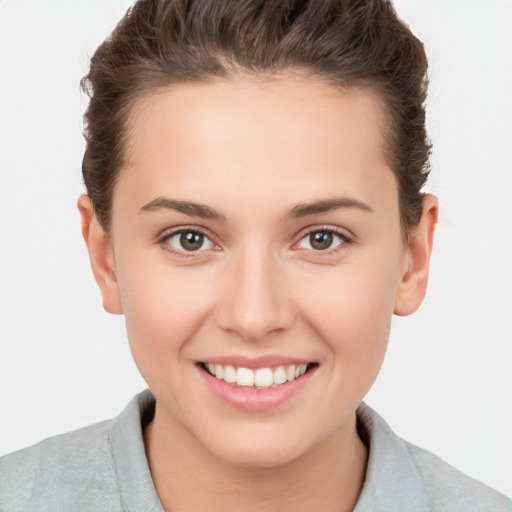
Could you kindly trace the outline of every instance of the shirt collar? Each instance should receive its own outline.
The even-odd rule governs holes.
[[[361,403],[357,410],[358,429],[369,449],[369,455],[364,485],[356,506],[353,512],[407,512],[413,510],[417,512],[426,512],[430,510],[425,488],[417,472],[406,442],[397,436],[382,418],[365,403]],[[151,419],[154,412],[155,400],[150,391],[146,390],[133,398],[124,411],[112,423],[109,433],[114,469],[117,476],[120,495],[123,505],[123,510],[137,512],[141,510],[164,512],[156,492],[146,457],[142,429]]]
[[[397,436],[382,418],[366,404],[362,402],[357,411],[358,427],[367,444],[369,451],[369,457],[364,485],[354,512],[387,512],[391,510],[395,512],[404,512],[413,510],[417,512],[426,512],[430,510],[427,493],[422,481],[417,472],[406,442]]]
[[[150,391],[146,390],[133,398],[122,413],[113,421],[109,433],[114,469],[118,480],[119,497],[122,503],[122,510],[128,512],[150,511],[155,512],[165,512],[158,498],[151,475],[145,451],[143,436],[143,427],[151,418],[154,413],[155,400]]]

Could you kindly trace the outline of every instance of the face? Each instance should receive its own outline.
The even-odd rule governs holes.
[[[125,313],[130,346],[139,369],[157,399],[157,415],[162,424],[182,433],[215,456],[239,465],[270,466],[288,463],[334,437],[353,435],[356,408],[376,378],[385,353],[392,314],[401,295],[411,256],[400,230],[397,182],[384,157],[381,130],[383,119],[378,98],[361,90],[340,91],[328,85],[297,77],[285,76],[271,81],[244,79],[204,84],[179,85],[138,101],[131,114],[127,161],[114,192],[110,239],[112,279],[102,289],[107,310]]]

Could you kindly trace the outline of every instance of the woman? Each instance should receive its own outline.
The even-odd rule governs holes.
[[[88,193],[79,200],[82,230],[106,311],[125,315],[129,341],[136,363],[151,391],[136,398],[120,417],[7,457],[2,462],[1,506],[7,509],[154,510],[278,509],[309,510],[511,510],[510,501],[453,469],[432,455],[397,438],[379,416],[361,402],[376,377],[385,352],[392,314],[409,315],[419,307],[425,292],[437,210],[437,198],[420,192],[428,174],[429,146],[425,131],[426,59],[421,44],[399,20],[388,2],[171,2],[137,2],[112,35],[96,52],[84,84],[92,99],[86,115],[87,147],[82,168]]]

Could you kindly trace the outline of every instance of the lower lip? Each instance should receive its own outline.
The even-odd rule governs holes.
[[[284,383],[275,387],[262,389],[234,386],[214,377],[198,366],[198,370],[210,390],[219,398],[226,403],[234,407],[250,411],[263,411],[278,407],[289,400],[308,384],[317,367],[312,368],[302,376],[292,381]]]

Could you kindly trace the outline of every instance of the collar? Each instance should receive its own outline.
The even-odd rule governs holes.
[[[382,418],[365,403],[361,403],[357,410],[358,429],[369,449],[369,457],[364,485],[354,512],[408,512],[412,510],[416,512],[428,512],[430,509],[425,487],[417,471],[406,442],[397,436]],[[123,510],[137,512],[141,510],[164,512],[156,492],[146,457],[142,432],[144,427],[153,417],[155,404],[155,400],[150,391],[146,390],[134,397],[122,413],[112,422],[109,434],[114,469],[117,475],[119,492],[123,506]]]
[[[369,457],[364,485],[354,512],[387,512],[391,510],[395,512],[404,512],[413,510],[417,512],[426,512],[430,510],[427,493],[421,478],[418,474],[407,443],[396,435],[382,418],[365,403],[361,403],[357,410],[358,427],[367,444],[369,451]]]

